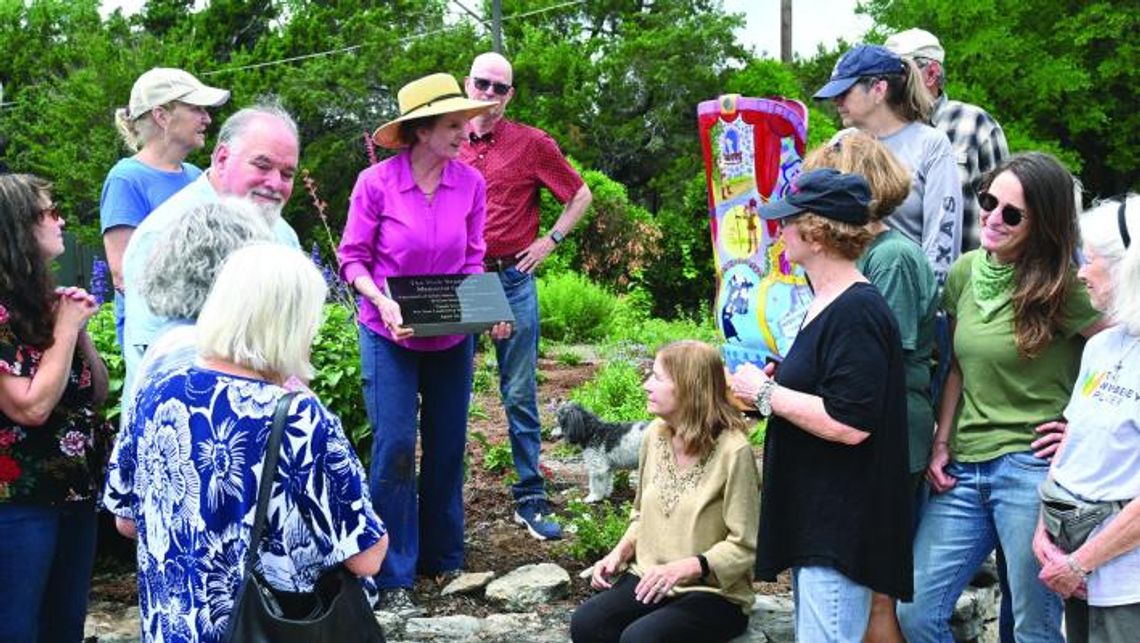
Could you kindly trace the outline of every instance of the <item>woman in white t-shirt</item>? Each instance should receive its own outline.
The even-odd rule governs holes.
[[[1033,541],[1034,552],[1042,566],[1040,580],[1066,599],[1066,626],[1068,643],[1134,641],[1140,628],[1140,393],[1140,255],[1140,196],[1134,194],[1103,202],[1085,213],[1079,221],[1086,262],[1077,275],[1086,284],[1093,306],[1109,315],[1116,325],[1089,340],[1083,354],[1079,375],[1064,413],[1069,427],[1042,491],[1050,487],[1083,502],[1100,504],[1110,515],[1093,530],[1087,540],[1067,553],[1040,520]]]

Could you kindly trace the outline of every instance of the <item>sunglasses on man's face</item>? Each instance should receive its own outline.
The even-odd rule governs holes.
[[[497,82],[482,78],[474,77],[472,80],[474,86],[480,91],[487,91],[489,87],[493,89],[493,93],[499,96],[505,96],[510,90],[512,86],[508,84]]]
[[[1019,225],[1026,216],[1025,211],[1010,204],[1005,204],[1000,211],[1001,218],[1004,224],[1011,227],[1015,227]],[[980,207],[983,211],[992,213],[998,208],[999,200],[989,192],[982,192],[978,194],[978,202]]]

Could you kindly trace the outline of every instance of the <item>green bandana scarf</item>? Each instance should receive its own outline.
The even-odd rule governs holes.
[[[971,268],[971,280],[976,300],[983,322],[990,322],[997,312],[1010,302],[1013,290],[1013,282],[1014,268],[1013,264],[1001,264],[993,262],[985,251],[976,253]]]

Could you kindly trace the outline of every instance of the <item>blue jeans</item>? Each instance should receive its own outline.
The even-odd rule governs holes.
[[[1033,456],[1031,452],[1016,452],[981,463],[951,463],[945,471],[957,479],[956,485],[944,493],[931,495],[921,520],[914,547],[915,594],[913,603],[899,603],[898,616],[903,632],[910,643],[949,643],[953,641],[949,623],[956,601],[981,563],[1000,542],[1005,555],[1016,640],[1020,643],[1061,643],[1062,600],[1038,580],[1039,566],[1032,552],[1031,545],[1039,514],[1038,487],[1047,474],[1049,463]]]
[[[360,330],[361,363],[365,405],[374,432],[369,481],[373,506],[389,530],[389,548],[376,581],[380,588],[412,587],[416,572],[433,574],[462,568],[464,560],[464,511],[462,493],[467,420],[473,373],[473,338],[467,337],[457,346],[441,351],[418,351],[406,349],[362,326]],[[422,450],[418,489],[415,459],[418,424]]]
[[[543,478],[539,469],[541,441],[541,427],[537,404],[537,365],[539,333],[539,314],[537,294],[534,276],[511,267],[500,272],[499,276],[515,319],[512,335],[507,339],[496,341],[495,345],[500,377],[500,392],[508,421],[513,460],[519,481],[512,486],[512,494],[516,503],[536,498],[546,498]]]
[[[75,502],[59,507],[0,504],[0,643],[74,643],[83,639],[88,596],[95,555],[96,529],[96,511],[92,502]]]
[[[795,613],[795,641],[826,643],[860,643],[863,639],[870,616],[872,590],[853,581],[837,570],[827,567],[793,567],[793,593]]]

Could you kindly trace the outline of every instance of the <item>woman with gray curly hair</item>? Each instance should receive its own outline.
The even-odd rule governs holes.
[[[219,202],[200,205],[188,211],[151,253],[141,285],[141,292],[149,307],[158,315],[168,319],[155,342],[149,347],[140,365],[139,375],[123,396],[123,426],[128,426],[134,397],[140,383],[151,373],[160,372],[192,362],[194,354],[195,334],[194,326],[222,264],[233,251],[254,242],[274,240],[273,232],[260,210],[246,200],[228,197]]]

